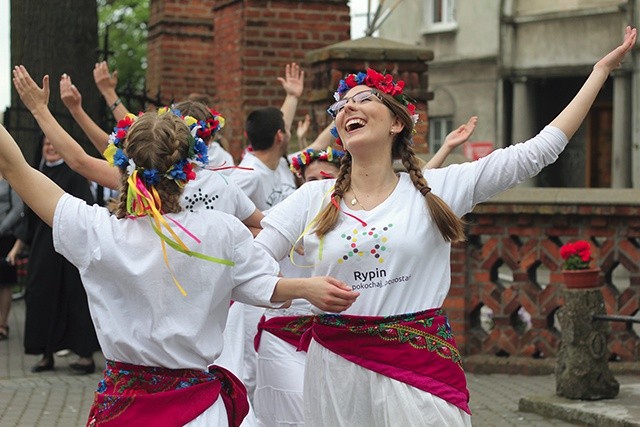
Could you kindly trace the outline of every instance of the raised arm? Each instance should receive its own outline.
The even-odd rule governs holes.
[[[0,171],[13,189],[28,206],[46,223],[51,227],[56,206],[64,191],[52,181],[40,172],[29,165],[14,140],[4,127],[0,125]]]
[[[120,182],[120,173],[117,168],[111,167],[106,160],[98,159],[87,154],[84,150],[62,127],[53,116],[48,108],[49,93],[49,76],[44,76],[41,89],[33,80],[24,66],[16,66],[13,71],[13,82],[22,101],[32,114],[47,137],[70,168],[92,181],[96,182],[103,186],[115,189],[119,188]]]
[[[286,64],[284,78],[280,77],[278,79],[286,93],[285,99],[281,107],[283,114],[286,129],[290,131],[298,104],[298,100],[302,94],[304,87],[304,73],[296,63]]]
[[[116,120],[121,120],[129,113],[128,109],[123,105],[121,100],[116,91],[118,76],[117,69],[112,73],[109,72],[107,61],[101,61],[103,62],[96,63],[93,72],[94,80],[108,107]]]
[[[306,135],[310,127],[311,121],[311,116],[307,113],[303,121],[298,121],[296,132],[298,142],[298,146],[299,150],[304,150],[307,146],[307,140]]]
[[[60,81],[60,97],[74,119],[78,124],[97,150],[102,154],[107,147],[109,136],[92,120],[82,107],[82,98],[80,93],[67,74],[62,74]]]
[[[448,156],[454,149],[467,141],[470,137],[475,129],[478,120],[477,116],[472,116],[467,123],[462,125],[447,135],[442,146],[426,164],[426,168],[429,169],[440,168]]]
[[[604,57],[594,65],[593,70],[579,91],[569,104],[564,109],[550,124],[560,129],[570,139],[575,133],[588,113],[598,93],[610,74],[614,69],[619,68],[626,54],[632,49],[635,44],[637,36],[637,29],[626,26],[623,43]]]

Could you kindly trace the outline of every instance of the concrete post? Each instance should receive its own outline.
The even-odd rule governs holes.
[[[563,293],[565,305],[557,312],[562,332],[562,339],[556,369],[556,392],[558,396],[572,399],[595,400],[617,397],[620,385],[609,370],[608,359],[609,353],[607,345],[607,337],[610,327],[607,322],[591,320],[594,314],[605,314],[604,299],[600,289],[583,289],[571,290],[567,289]]]

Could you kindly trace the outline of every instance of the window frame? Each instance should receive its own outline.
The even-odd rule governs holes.
[[[424,34],[454,31],[458,28],[456,17],[456,0],[425,0],[424,5],[423,22],[423,28],[420,33]],[[442,21],[435,22],[433,13],[436,3],[439,3],[442,10]]]
[[[453,116],[451,115],[443,116],[429,117],[428,139],[429,153],[433,155],[442,147],[445,139],[448,134],[453,131]],[[437,131],[440,135],[435,135]],[[444,133],[443,130],[443,125],[444,127]],[[436,139],[438,137],[438,142]]]

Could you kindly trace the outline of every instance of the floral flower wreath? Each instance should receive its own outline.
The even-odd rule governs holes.
[[[207,138],[212,135],[214,135],[219,131],[225,126],[225,119],[220,113],[215,110],[211,108],[209,110],[212,117],[208,118],[204,121],[199,121],[198,124],[200,127],[197,132],[197,136],[203,139],[203,140]]]
[[[344,151],[334,149],[330,147],[323,151],[310,149],[302,151],[291,159],[290,170],[299,177],[302,177],[302,172],[304,167],[317,160],[331,163],[339,167],[340,166],[340,162],[345,153]]]
[[[340,80],[338,87],[334,94],[334,99],[338,101],[352,88],[359,85],[364,85],[376,89],[381,92],[390,95],[407,108],[413,120],[414,124],[418,122],[419,116],[416,112],[416,107],[411,98],[407,95],[403,93],[405,83],[401,79],[394,83],[392,74],[382,74],[370,68],[364,72],[360,72],[356,74],[348,74],[344,79]],[[342,142],[339,137],[336,126],[332,126],[331,133],[335,138],[338,145],[342,146]]]
[[[162,174],[156,169],[145,169],[136,165],[134,161],[124,153],[123,144],[129,129],[136,119],[135,115],[129,114],[118,122],[109,138],[109,144],[103,154],[106,160],[113,166],[117,166],[130,177],[137,170],[144,182],[150,185],[155,185],[163,178],[174,180],[178,185],[182,186],[187,182],[195,179],[194,166],[205,167],[208,163],[208,149],[203,139],[197,133],[206,122],[197,120],[191,116],[181,116],[178,110],[165,107],[158,110],[159,115],[169,112],[181,117],[190,129],[191,133],[187,157],[178,161]]]

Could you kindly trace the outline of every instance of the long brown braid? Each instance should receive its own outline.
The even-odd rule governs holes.
[[[404,141],[396,142],[397,148],[400,158],[408,173],[413,184],[424,197],[432,217],[444,239],[451,242],[461,241],[465,241],[464,227],[464,223],[441,198],[435,195],[431,190],[418,165],[417,158],[412,147]]]
[[[139,167],[147,170],[156,169],[160,174],[164,174],[171,166],[188,156],[190,132],[186,124],[178,117],[171,113],[167,113],[160,115],[156,112],[148,112],[137,118],[129,130],[124,145],[125,154]],[[182,210],[179,201],[183,189],[173,180],[162,177],[155,187],[162,201],[162,213],[176,213]],[[123,173],[121,179],[120,197],[116,213],[117,218],[124,218],[127,214],[126,206],[128,189],[127,174]]]
[[[331,196],[339,206],[341,200],[350,187],[351,175],[351,155],[347,151],[341,160],[340,169],[335,184],[333,193]],[[316,225],[314,230],[318,237],[321,238],[334,228],[340,216],[340,211],[333,203],[329,203],[318,215]]]

